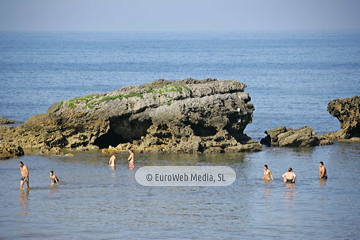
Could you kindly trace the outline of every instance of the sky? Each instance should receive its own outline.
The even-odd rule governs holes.
[[[0,31],[230,31],[253,30],[298,30],[343,29],[360,29],[360,0],[0,0]]]

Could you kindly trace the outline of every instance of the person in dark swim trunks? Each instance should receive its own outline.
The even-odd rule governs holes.
[[[19,162],[20,170],[20,172],[22,177],[20,181],[20,189],[22,189],[24,184],[25,182],[28,190],[29,188],[30,190],[29,183],[29,170],[27,166],[22,163],[24,162]]]
[[[22,177],[20,180],[20,181],[29,182],[29,177]]]
[[[319,164],[319,175],[320,179],[327,179],[327,172],[325,166],[324,168],[324,163],[321,161]]]
[[[290,168],[289,167],[288,172],[284,173],[282,176],[284,180],[285,183],[295,183],[296,175],[293,171],[292,173],[292,168]]]
[[[50,176],[51,184],[59,184],[59,180],[56,175],[55,175],[53,171],[50,171]]]

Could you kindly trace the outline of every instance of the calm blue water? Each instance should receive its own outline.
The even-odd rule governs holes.
[[[153,239],[185,238],[242,239],[270,237],[284,239],[360,239],[359,170],[360,144],[337,143],[331,146],[298,149],[288,148],[270,148],[259,153],[194,155],[137,155],[137,167],[148,165],[227,165],[237,172],[237,180],[229,187],[143,187],[135,182],[134,173],[121,164],[115,171],[107,168],[106,162],[110,156],[94,153],[80,153],[71,158],[28,156],[0,162],[0,238],[11,239],[27,238],[38,239],[110,239],[118,238]],[[255,109],[253,121],[244,131],[252,138],[261,140],[265,130],[281,126],[296,128],[309,125],[319,134],[339,130],[339,122],[326,111],[327,103],[336,98],[350,97],[360,94],[360,31],[313,31],[309,32],[214,32],[194,33],[136,32],[98,33],[0,32],[0,116],[25,122],[30,116],[45,112],[53,103],[92,93],[108,92],[129,85],[141,84],[159,79],[179,80],[190,77],[198,79],[210,78],[238,80],[247,84],[246,92],[250,93]],[[32,191],[18,191],[20,176],[17,163],[21,160],[30,167]],[[291,166],[299,177],[295,186],[284,185],[279,177]],[[317,180],[317,164],[323,160],[329,171],[329,178],[325,183]],[[261,180],[263,164],[268,164],[277,179],[268,185]],[[61,179],[60,187],[49,186],[48,173],[52,169]],[[118,156],[125,162],[126,156]]]

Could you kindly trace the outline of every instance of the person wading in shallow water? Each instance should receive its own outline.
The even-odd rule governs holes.
[[[129,154],[130,154],[128,158],[129,165],[128,166],[130,170],[133,170],[135,165],[134,160],[135,160],[134,157],[134,153],[130,148],[129,150]]]
[[[57,176],[55,175],[53,171],[50,171],[50,178],[51,184],[59,184],[59,180]]]
[[[115,152],[112,152],[112,155],[109,160],[109,164],[110,168],[111,168],[115,169],[116,167],[116,159]]]
[[[288,172],[284,173],[282,176],[284,180],[285,183],[295,183],[296,175],[296,174],[292,172],[292,168],[290,168],[289,167]]]
[[[29,184],[29,170],[27,166],[22,163],[24,162],[20,162],[19,164],[20,168],[20,172],[22,177],[20,181],[20,189],[24,188],[23,187],[24,183],[26,183],[27,189],[30,189]]]
[[[321,161],[319,164],[319,175],[320,179],[327,179],[327,172],[325,166],[324,168],[324,163]]]
[[[272,173],[272,172],[268,167],[267,165],[264,165],[264,175],[262,179],[266,181],[273,180],[274,180]]]

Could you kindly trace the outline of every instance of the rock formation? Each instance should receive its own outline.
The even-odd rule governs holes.
[[[5,124],[11,124],[18,123],[22,123],[22,122],[10,120],[4,117],[0,117],[0,125]]]
[[[347,139],[355,141],[359,139],[360,135],[360,96],[354,96],[354,97],[342,99],[335,99],[329,102],[327,109],[330,114],[335,117],[340,121],[340,126],[342,130],[335,132],[325,134],[320,137],[323,139],[336,140]]]
[[[224,152],[257,151],[261,149],[261,144],[253,140],[243,133],[246,126],[252,121],[253,105],[249,103],[250,99],[249,94],[244,92],[246,85],[237,81],[229,80],[203,79],[205,80],[186,79],[179,81],[171,81],[160,79],[154,82],[137,86],[127,86],[112,92],[100,94],[92,94],[53,104],[46,113],[33,116],[21,126],[0,128],[0,142],[13,142],[24,148],[50,148],[87,149],[85,150],[114,147],[120,151],[130,147],[137,151],[148,152]]]
[[[4,143],[0,142],[0,159],[7,159],[16,157],[24,155],[24,153],[23,149],[19,146],[9,143]]]
[[[306,126],[298,129],[293,129],[284,127],[280,127],[273,129],[271,129],[264,132],[268,135],[260,141],[261,143],[268,146],[294,147],[308,147],[322,145],[328,145],[333,143],[327,140],[321,141],[311,127]]]

